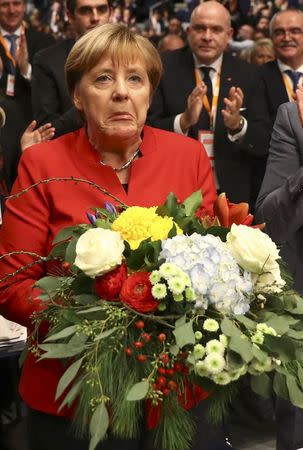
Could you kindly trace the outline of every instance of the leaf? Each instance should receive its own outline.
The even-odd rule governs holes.
[[[289,398],[292,404],[299,407],[299,408],[303,408],[303,393],[299,386],[297,381],[296,378],[290,375],[286,375],[286,382],[289,394]]]
[[[65,328],[59,332],[55,334],[49,336],[43,341],[45,342],[49,342],[57,340],[68,337],[70,336],[76,332],[76,325],[72,325],[70,326]]]
[[[96,341],[99,340],[103,339],[109,336],[114,333],[117,329],[117,327],[115,327],[109,330],[107,330],[101,333],[97,336],[96,336],[94,340]]]
[[[175,322],[175,326],[176,328],[186,323],[186,315],[181,316],[179,319],[178,318]]]
[[[267,325],[273,328],[274,328],[277,333],[277,334],[282,335],[286,333],[288,331],[289,327],[288,323],[285,321],[283,315],[282,317],[277,315],[276,315],[266,322]]]
[[[131,388],[128,392],[126,398],[129,401],[136,401],[141,400],[145,398],[148,392],[149,388],[149,382],[146,380],[135,384]]]
[[[65,255],[66,248],[68,244],[68,242],[64,241],[66,242],[61,242],[54,246],[53,248],[49,254],[50,257],[51,255],[54,259],[56,257],[60,257],[63,259]]]
[[[188,344],[194,344],[195,342],[195,336],[193,330],[192,321],[190,321],[178,327],[173,331],[176,341],[176,345],[180,348]]]
[[[107,409],[103,401],[98,405],[93,414],[90,423],[90,433],[91,437],[89,446],[89,450],[95,450],[99,442],[103,440],[106,434],[107,430],[109,426],[109,417]]]
[[[72,237],[76,232],[78,228],[78,226],[69,226],[71,227],[66,227],[60,230],[52,242],[53,245],[59,242],[64,241]],[[79,234],[79,231],[78,232]]]
[[[271,397],[272,393],[272,382],[270,378],[266,373],[262,373],[262,374],[255,376],[251,376],[251,387],[254,392],[266,398]]]
[[[262,351],[261,349],[254,345],[252,345],[252,351],[253,355],[256,359],[262,363],[265,363],[268,357],[266,352]]]
[[[84,314],[100,311],[103,309],[101,306],[94,306],[92,307],[91,307],[87,309],[78,311],[77,314]]]
[[[70,390],[64,398],[64,399],[59,408],[58,411],[59,412],[66,406],[70,407],[77,396],[81,388],[83,381],[83,379],[81,378],[74,384],[73,385]]]
[[[227,363],[231,370],[236,370],[243,366],[244,364],[244,362],[242,358],[239,354],[234,352],[230,349],[228,347],[227,351],[226,360],[227,358]]]
[[[264,345],[268,351],[269,354],[273,355],[279,359],[284,362],[290,361],[296,359],[296,348],[295,344],[292,339],[287,336],[277,337],[269,335],[264,335]]]
[[[169,347],[169,351],[172,355],[177,356],[179,352],[180,349],[179,348],[177,345],[172,345]]]
[[[66,358],[74,356],[82,352],[85,348],[85,343],[88,337],[81,334],[77,335],[74,335],[68,343],[52,344],[39,344],[39,348],[46,352],[41,356],[39,360],[45,359],[62,358]]]
[[[65,371],[61,377],[57,386],[55,400],[59,400],[57,399],[62,395],[65,390],[74,379],[76,376],[81,366],[83,359],[83,357],[82,357],[69,366],[67,370]]]
[[[286,377],[285,375],[278,372],[276,372],[274,376],[273,384],[273,388],[276,395],[281,398],[284,399],[289,400],[289,396],[286,381]]]
[[[240,331],[234,323],[234,322],[226,317],[222,320],[222,321],[220,326],[222,331],[226,336],[231,337],[234,335],[235,336],[240,337],[241,333]]]
[[[237,336],[233,335],[230,340],[229,344],[229,348],[235,352],[241,355],[242,359],[247,363],[249,362],[253,359],[252,344],[250,341],[240,338]]]
[[[76,295],[92,293],[95,280],[80,272],[77,276],[73,281],[71,285],[71,289],[74,293]]]
[[[235,317],[237,321],[244,325],[246,329],[251,330],[255,330],[256,326],[256,322],[250,319],[243,315],[236,315]]]
[[[70,264],[74,264],[74,262],[76,258],[76,246],[78,241],[78,237],[75,237],[71,239],[66,249],[65,256],[65,261],[69,262]]]
[[[170,216],[174,217],[178,209],[178,203],[177,199],[173,193],[171,192],[168,196],[166,200],[165,205],[169,212]]]
[[[80,295],[75,295],[72,297],[75,301],[77,303],[83,305],[87,305],[94,304],[99,301],[100,301],[100,299],[97,295],[91,294],[78,294]]]
[[[294,330],[290,328],[287,333],[287,337],[288,336],[294,339],[301,340],[303,339],[303,331],[300,331]]]
[[[66,280],[66,278],[64,277],[47,276],[42,278],[35,283],[35,287],[36,287],[44,291],[49,292],[56,291],[61,286],[62,282],[62,280]]]
[[[176,236],[177,234],[177,229],[175,224],[174,223],[167,236],[170,239]]]
[[[107,229],[111,229],[112,228],[112,224],[110,222],[99,219],[97,219],[95,223],[95,225],[99,228]]]
[[[202,204],[202,194],[201,190],[198,190],[185,199],[183,203],[185,210],[186,216],[192,216]]]

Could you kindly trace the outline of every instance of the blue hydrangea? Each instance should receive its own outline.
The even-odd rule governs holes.
[[[182,235],[178,235],[162,242],[162,248],[160,257],[171,263],[175,264],[188,274],[191,280],[193,288],[197,295],[196,306],[205,308],[212,304],[217,309],[227,314],[245,314],[249,309],[250,300],[253,289],[253,283],[252,274],[240,268],[224,242],[218,237],[209,234],[204,236],[195,233],[190,236]]]

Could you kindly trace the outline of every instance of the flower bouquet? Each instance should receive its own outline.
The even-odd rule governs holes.
[[[193,433],[193,423],[188,411],[208,396],[214,401],[213,418],[218,419],[222,416],[240,378],[250,376],[252,388],[258,393],[267,396],[273,392],[303,408],[303,301],[291,288],[289,280],[280,269],[278,248],[260,229],[248,226],[252,221],[245,206],[229,205],[225,195],[220,196],[215,207],[216,219],[201,217],[199,210],[202,201],[201,192],[196,192],[180,204],[172,193],[164,205],[150,208],[134,207],[118,209],[108,203],[87,213],[90,223],[66,228],[60,231],[53,243],[54,247],[48,259],[55,259],[60,267],[59,275],[49,275],[36,282],[47,308],[35,318],[36,330],[46,321],[51,328],[42,344],[33,333],[28,348],[42,359],[57,358],[64,360],[66,369],[57,387],[56,398],[61,400],[61,408],[76,406],[76,420],[80,432],[90,435],[90,450],[110,432],[117,437],[135,438],[144,416],[148,429],[155,429],[155,447],[167,450],[189,449]],[[248,225],[231,223],[237,221]]]

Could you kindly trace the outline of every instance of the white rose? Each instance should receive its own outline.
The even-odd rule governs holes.
[[[261,230],[242,225],[237,225],[233,224],[230,231],[227,236],[226,244],[241,268],[250,272],[260,274],[264,272],[270,272],[278,267],[276,260],[280,258],[278,249],[276,245],[267,234],[263,233]]]
[[[281,278],[279,265],[277,264],[276,268],[271,269],[271,271],[267,273],[263,273],[259,275],[257,274],[254,275],[255,289],[256,292],[271,293],[280,293],[282,289],[286,282]]]
[[[120,233],[107,229],[97,228],[90,229],[80,236],[76,246],[76,258],[74,264],[87,275],[92,278],[106,273],[112,270],[122,262],[122,256],[124,249],[124,243]]]

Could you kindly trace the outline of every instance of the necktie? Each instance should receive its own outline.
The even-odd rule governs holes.
[[[12,34],[10,35],[6,35],[5,37],[10,43],[10,53],[15,60],[16,54],[16,50],[17,48],[16,41],[18,37],[16,34]]]
[[[303,74],[300,72],[298,72],[290,70],[286,70],[285,73],[289,76],[292,81],[294,92],[297,89],[298,83],[300,79]]]
[[[206,92],[207,98],[211,109],[213,94],[212,82],[210,76],[210,71],[213,69],[210,67],[201,67],[200,70],[203,75],[203,81],[207,88],[207,94]],[[201,117],[199,125],[200,129],[206,130],[210,130],[211,126],[209,113],[206,109],[204,105],[203,107]]]

